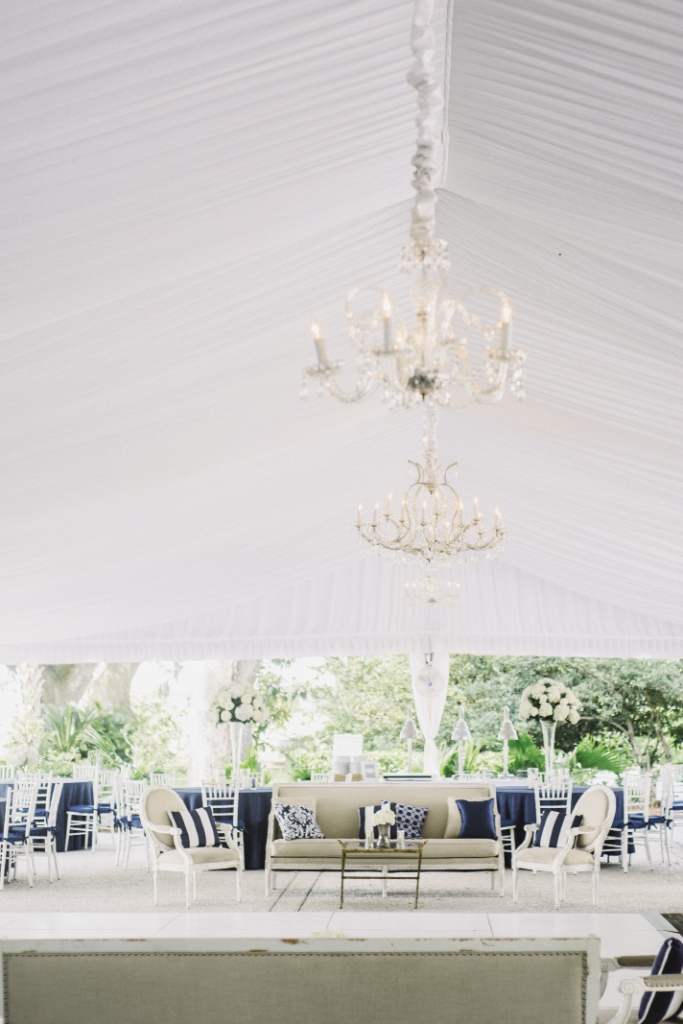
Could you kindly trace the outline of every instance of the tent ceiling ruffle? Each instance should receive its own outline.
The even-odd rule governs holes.
[[[683,462],[681,302],[683,215],[680,186],[683,29],[674,4],[605,0],[587,5],[470,0],[453,5],[446,157],[438,229],[450,242],[452,292],[479,282],[497,284],[514,298],[516,342],[530,353],[528,401],[442,414],[441,449],[445,461],[458,460],[462,498],[501,507],[510,536],[499,559],[458,570],[463,599],[449,609],[414,608],[402,600],[406,571],[359,552],[350,529],[355,507],[408,485],[407,459],[420,454],[420,416],[390,412],[372,399],[356,407],[296,399],[301,368],[313,358],[306,327],[312,311],[324,322],[334,355],[343,356],[345,290],[364,281],[380,282],[405,302],[408,284],[396,267],[408,228],[415,97],[405,83],[412,3],[384,0],[217,6],[209,2],[101,6],[57,0],[49,11],[30,1],[4,17],[1,175],[8,197],[1,245],[3,342],[0,348],[0,661],[58,661],[366,653],[435,648],[455,651],[683,657]],[[443,1],[436,8],[440,64],[445,67],[447,9]]]

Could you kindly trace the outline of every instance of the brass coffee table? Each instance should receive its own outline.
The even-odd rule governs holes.
[[[415,892],[414,909],[418,908],[419,886],[423,849],[427,840],[405,840],[401,846],[394,840],[390,840],[389,847],[379,847],[376,841],[371,845],[366,845],[366,840],[339,840],[342,850],[340,894],[340,910],[343,906],[345,880],[350,878],[367,879],[382,878],[382,896],[386,898],[388,877],[415,880]],[[360,871],[373,871],[373,874],[359,874]],[[397,867],[392,870],[393,864]]]

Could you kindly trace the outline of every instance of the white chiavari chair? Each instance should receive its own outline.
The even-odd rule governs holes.
[[[231,837],[240,852],[240,856],[242,863],[244,858],[243,845],[243,824],[238,819],[239,797],[239,790],[234,789],[225,779],[222,783],[202,782],[201,786],[202,794],[202,806],[211,808],[214,817],[216,821],[231,828]]]
[[[53,882],[53,868],[58,881],[60,877],[57,860],[56,836],[57,832],[57,816],[65,781],[58,779],[53,783],[48,811],[46,818],[41,818],[36,814],[34,825],[30,830],[29,839],[31,853],[45,854],[47,858],[49,882]]]
[[[122,828],[119,849],[117,853],[117,865],[122,860],[124,871],[128,866],[131,848],[133,844],[144,845],[146,856],[146,868],[149,872],[149,849],[147,839],[140,816],[140,808],[143,795],[148,786],[145,780],[122,779],[122,803],[123,813],[119,818]]]
[[[93,802],[91,803],[70,805],[67,809],[67,825],[65,841],[65,852],[68,852],[71,839],[76,838],[84,838],[86,848],[90,837],[92,851],[96,850],[97,832],[98,780],[99,770],[97,766],[87,765],[75,765],[74,770],[74,779],[92,782]]]
[[[150,786],[161,786],[173,789],[177,788],[178,783],[177,780],[177,771],[167,772],[150,773]]]
[[[622,834],[622,865],[626,871],[631,862],[630,846],[636,847],[638,843],[642,841],[650,868],[653,871],[653,865],[648,835],[651,827],[650,820],[650,804],[652,788],[650,772],[639,772],[625,772],[623,779],[624,807],[624,820],[626,825]]]
[[[16,879],[18,857],[23,854],[26,856],[28,882],[30,887],[33,887],[34,866],[30,841],[30,833],[33,822],[37,783],[17,780],[12,788],[8,790],[0,856],[0,891],[4,885],[6,873],[8,882],[12,876]]]
[[[16,774],[14,765],[4,764],[0,764],[0,780],[11,779],[15,778]]]
[[[97,803],[96,832],[98,836],[100,832],[108,832],[112,839],[112,846],[116,845],[115,831],[117,814],[117,801],[118,781],[120,774],[119,769],[100,769],[97,778]]]
[[[570,813],[572,802],[572,781],[568,773],[548,775],[542,782],[539,778],[534,780],[534,794],[536,818],[536,824],[540,825],[543,812],[549,810],[555,810]]]
[[[311,772],[311,782],[331,782],[331,772]]]

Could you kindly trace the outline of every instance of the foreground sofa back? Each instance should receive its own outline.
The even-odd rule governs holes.
[[[1,941],[4,1024],[223,1024],[227,1021],[251,1024],[412,1024],[422,1020],[439,1024],[596,1024],[600,974],[598,939],[356,939],[311,937],[307,939],[65,940]]]
[[[429,808],[422,836],[429,839],[443,838],[448,816],[447,799],[485,800],[495,796],[495,787],[490,783],[470,783],[447,780],[435,783],[380,782],[376,783],[298,783],[276,784],[273,789],[273,801],[307,804],[314,803],[318,822],[326,838],[358,838],[359,828],[358,807],[376,805],[384,799]],[[281,836],[275,820],[269,842]]]

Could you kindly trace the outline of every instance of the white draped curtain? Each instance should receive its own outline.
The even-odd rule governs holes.
[[[448,653],[426,655],[422,654],[413,654],[410,658],[413,692],[419,726],[425,740],[424,755],[424,772],[437,777],[440,773],[440,760],[436,741],[446,701],[448,685],[449,661]],[[428,682],[421,680],[425,669],[430,669]]]

